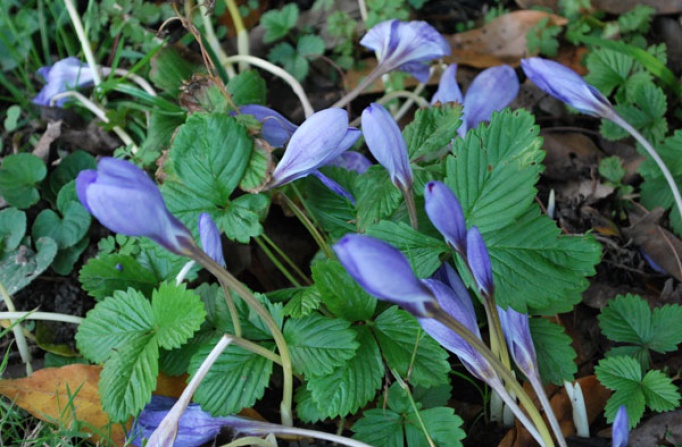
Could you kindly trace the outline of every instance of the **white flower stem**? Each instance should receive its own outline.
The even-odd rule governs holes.
[[[573,408],[572,414],[577,436],[582,437],[589,437],[589,426],[586,407],[584,398],[580,384],[577,381],[573,384],[565,380],[564,386]]]
[[[26,318],[26,312],[15,312],[16,308],[10,295],[2,283],[0,281],[0,297],[2,298],[10,312],[3,312],[2,315],[15,315],[14,319],[8,316],[4,317],[9,319],[14,326],[12,330],[16,340],[19,353],[22,360],[26,366],[26,371],[27,375],[31,375],[33,371],[31,363],[32,357],[21,324],[14,324],[16,319]]]
[[[233,22],[237,38],[237,51],[239,55],[246,56],[250,55],[249,42],[249,37],[248,32],[245,27],[238,7],[234,0],[224,0]],[[242,60],[239,65],[241,71],[249,69],[248,60]]]
[[[83,322],[84,318],[66,314],[46,312],[16,311],[12,311],[8,312],[0,312],[0,320],[6,319],[11,320],[30,320],[53,321],[76,324],[79,324]]]
[[[150,83],[142,77],[129,71],[125,69],[119,68],[113,70],[109,67],[101,67],[102,73],[104,76],[108,76],[113,71],[113,73],[126,79],[128,79],[134,82],[147,93],[151,96],[157,96],[157,93]]]
[[[531,384],[540,403],[545,413],[547,419],[560,447],[567,447],[566,442],[553,409],[538,375],[531,375],[527,377]]]
[[[492,382],[490,385],[494,393],[501,398],[507,406],[514,414],[531,435],[541,446],[545,444],[542,437],[532,422],[531,422],[523,411],[500,382]]]
[[[338,101],[331,106],[331,108],[341,108],[345,106],[358,96],[367,88],[379,79],[385,73],[383,68],[380,63],[352,90],[343,97]]]
[[[244,61],[263,69],[279,77],[291,87],[301,103],[306,118],[310,116],[315,112],[301,84],[291,75],[280,67],[263,59],[248,55],[243,55],[239,54],[237,55],[229,56],[224,63],[231,63]],[[335,108],[339,106],[331,106]]]
[[[218,59],[218,63],[224,67],[229,78],[235,77],[236,73],[232,63],[226,62],[227,56],[218,41],[208,9],[205,2],[201,1],[199,4],[201,17],[204,25],[205,37],[206,40],[209,44],[212,50]]]
[[[65,5],[76,33],[85,57],[93,76],[93,82],[95,86],[99,86],[102,82],[100,77],[99,68],[96,61],[79,15],[74,4],[73,0],[64,0]]]

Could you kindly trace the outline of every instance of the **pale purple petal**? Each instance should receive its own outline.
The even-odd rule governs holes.
[[[473,273],[474,278],[480,291],[486,296],[492,296],[494,289],[491,262],[487,248],[477,227],[473,226],[467,231],[467,256],[469,264]]]
[[[97,170],[85,170],[80,172],[76,180],[76,188],[79,199],[85,208],[105,226],[115,232],[130,236],[146,236],[158,243],[168,250],[178,254],[185,254],[187,248],[193,243],[191,234],[188,229],[167,210],[161,193],[156,185],[146,173],[132,163],[112,158],[104,158],[99,162]]]
[[[343,109],[326,109],[312,115],[295,131],[286,149],[283,157],[278,164],[275,170],[269,187],[279,186],[305,176],[337,157],[354,143],[360,135],[359,130],[348,127],[348,115]]]
[[[397,69],[411,73],[421,82],[426,82],[428,78],[428,71],[427,62],[451,54],[451,48],[447,42],[437,30],[427,23],[422,21],[401,22],[397,20],[388,20],[375,25],[360,41],[362,45],[376,52],[380,64],[386,72]]]
[[[421,281],[416,278],[408,261],[400,251],[383,241],[367,236],[355,234],[347,234],[333,247],[338,258],[350,275],[369,293],[380,299],[399,305],[415,316],[428,317],[435,302],[435,298],[427,287]]]
[[[261,136],[274,148],[282,148],[290,140],[293,134],[299,128],[279,113],[267,107],[254,104],[240,107],[239,109],[241,113],[253,116],[262,123]]]
[[[368,170],[372,163],[365,155],[358,152],[351,151],[344,152],[338,157],[330,161],[328,165],[342,168],[350,171],[354,171],[361,175]]]
[[[317,170],[315,170],[310,174],[316,177],[329,189],[336,194],[347,199],[354,205],[356,204],[354,197],[344,188],[335,181]]]
[[[86,86],[93,83],[93,75],[88,65],[73,57],[68,57],[57,62],[53,65],[48,67],[41,67],[37,72],[47,83],[32,101],[36,104],[43,106],[49,107],[51,99],[58,94],[77,88]],[[65,98],[56,101],[55,105],[61,107],[67,99]]]
[[[618,410],[615,417],[612,429],[612,447],[627,447],[629,438],[629,419],[626,407],[625,405],[621,405]]]
[[[441,182],[437,181],[431,181],[426,184],[424,194],[426,212],[433,224],[455,250],[463,254],[467,252],[467,234],[465,218],[463,211],[458,199],[448,186]]]
[[[510,307],[505,310],[498,306],[497,308],[503,332],[512,357],[519,368],[528,377],[535,377],[539,379],[539,372],[536,353],[531,335],[530,328],[529,317],[527,314],[519,313]]]
[[[456,102],[463,104],[464,99],[456,79],[457,68],[457,64],[451,64],[442,74],[440,79],[438,88],[431,100],[431,104],[438,102],[442,103],[451,102]]]
[[[490,120],[493,111],[498,111],[509,105],[518,94],[519,82],[514,70],[508,64],[484,69],[474,80],[467,91],[464,100],[464,124],[459,130],[464,133],[469,129],[477,127],[479,123]]]
[[[615,113],[610,103],[596,88],[586,83],[582,77],[572,70],[561,64],[553,61],[540,58],[528,58],[521,61],[522,66],[526,76],[542,90],[552,96],[562,101],[585,114],[607,118],[611,117]]]
[[[392,182],[401,189],[409,189],[413,183],[413,176],[408,156],[406,143],[396,121],[384,107],[376,103],[372,103],[362,112],[362,131],[369,150],[379,163],[388,171]]]
[[[220,234],[216,225],[209,214],[204,212],[199,215],[198,225],[200,238],[203,250],[218,264],[224,267],[226,266]]]

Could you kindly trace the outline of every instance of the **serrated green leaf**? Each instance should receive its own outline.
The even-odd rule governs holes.
[[[535,124],[532,115],[524,111],[505,111],[501,113],[493,113],[489,126],[481,126],[467,134],[466,139],[455,139],[453,146],[453,155],[447,158],[445,183],[450,187],[458,198],[469,226],[477,226],[483,235],[505,227],[527,212],[534,200],[537,191],[535,185],[543,168],[541,162],[544,157],[541,147],[541,140],[538,136],[539,129]]]
[[[647,372],[642,381],[642,390],[644,394],[647,406],[652,410],[658,412],[670,411],[674,409],[679,405],[681,397],[677,387],[670,378],[660,371],[656,370],[651,370]]]
[[[353,425],[352,429],[355,433],[352,438],[373,446],[390,447],[404,447],[404,435],[402,427],[402,416],[399,414],[387,409],[371,409],[365,411],[362,417]]]
[[[633,69],[635,62],[631,56],[610,49],[602,48],[596,48],[589,52],[585,60],[586,66],[589,72],[585,77],[585,81],[595,87],[606,96],[610,95],[614,89],[623,85],[629,77]]]
[[[634,428],[642,417],[646,407],[644,394],[640,392],[633,393],[628,391],[617,391],[611,395],[611,396],[607,402],[604,411],[607,422],[612,424],[615,418],[617,412],[621,406],[625,406],[628,414],[629,424],[629,429]]]
[[[103,408],[113,422],[125,422],[130,416],[138,414],[151,399],[151,394],[156,386],[156,379],[158,375],[158,347],[153,333],[140,334],[114,350],[106,363],[101,373],[99,385]]]
[[[158,344],[165,349],[175,349],[186,343],[199,328],[205,319],[206,313],[200,297],[194,291],[186,290],[184,285],[176,286],[170,283],[164,283],[152,294],[152,307],[156,330]]]
[[[675,304],[671,304],[654,309],[651,321],[651,325],[653,333],[647,344],[649,348],[657,352],[662,353],[673,351],[677,349],[677,345],[682,342],[682,324],[679,323],[682,321],[682,306]]]
[[[295,291],[292,296],[283,309],[283,315],[295,318],[305,317],[318,309],[322,301],[322,299],[318,290],[314,285],[309,287],[301,288]]]
[[[352,321],[363,321],[371,318],[376,307],[377,300],[365,292],[350,276],[338,261],[326,260],[314,264],[311,269],[314,282],[323,302],[330,311],[337,317]]]
[[[251,237],[255,237],[261,235],[263,230],[260,220],[270,204],[268,196],[263,194],[245,194],[232,201],[229,208],[222,213],[214,216],[217,227],[224,232],[227,237],[238,242],[247,243]]]
[[[25,246],[21,245],[15,251],[4,254],[4,259],[0,261],[0,281],[4,286],[9,294],[12,295],[30,283],[50,266],[56,255],[58,250],[57,243],[53,240],[49,238],[41,238],[35,241],[37,253],[33,251]]]
[[[577,355],[571,344],[572,340],[565,332],[564,328],[545,319],[537,318],[530,319],[530,327],[539,365],[540,375],[544,383],[552,383],[558,385],[563,385],[564,381],[572,381],[577,370],[577,366],[575,362]]]
[[[308,380],[307,387],[311,394],[312,399],[317,405],[319,418],[343,416],[354,413],[374,398],[376,391],[380,388],[384,370],[378,346],[366,326],[352,326],[353,330],[357,331],[356,341],[360,344],[354,357],[328,375],[313,377]]]
[[[227,85],[227,90],[235,104],[239,106],[254,104],[264,105],[266,101],[266,96],[267,90],[265,81],[256,70],[250,70],[242,72],[230,79]]]
[[[196,354],[202,345],[207,343],[216,336],[215,331],[209,330],[201,330],[195,333],[193,337],[179,348],[168,351],[161,348],[159,354],[159,368],[161,372],[173,376],[178,376],[187,373],[191,358]]]
[[[613,390],[626,389],[635,385],[639,384],[642,378],[642,372],[639,363],[633,358],[619,356],[621,357],[612,357],[601,360],[595,369],[599,381],[606,387]]]
[[[79,279],[84,290],[94,298],[100,300],[113,295],[115,291],[129,288],[138,289],[144,296],[149,296],[158,283],[153,273],[143,267],[131,256],[118,254],[106,254],[90,260],[84,265],[79,274]]]
[[[419,412],[428,433],[435,445],[446,447],[462,447],[462,441],[466,436],[465,431],[461,428],[463,424],[463,420],[455,414],[453,408],[440,407],[423,410]],[[425,436],[417,418],[415,413],[413,412],[408,414],[405,428],[407,443],[408,447],[429,447],[430,445]]]
[[[439,256],[443,253],[448,252],[449,249],[443,240],[436,239],[419,232],[403,222],[382,221],[368,227],[366,233],[367,235],[381,239],[389,243],[403,252],[410,262],[415,272],[418,277],[429,277],[441,264]]]
[[[605,355],[605,357],[620,356],[628,356],[638,360],[643,370],[647,370],[649,367],[649,350],[644,346],[620,346],[610,349]]]
[[[447,352],[434,340],[425,334],[413,316],[395,306],[391,306],[376,318],[373,328],[386,363],[403,377],[407,377],[408,371],[410,371],[410,383],[415,385],[430,386],[437,386],[448,382],[448,374],[450,370]]]
[[[85,319],[81,324],[75,337],[78,349],[82,355],[95,363],[104,362],[113,352],[138,340],[154,334],[154,317],[151,303],[139,292],[133,289],[129,289],[125,291],[117,291],[113,296],[98,303],[95,308],[88,312]]]
[[[26,232],[26,214],[22,211],[20,211],[15,208],[10,207],[0,211],[0,254],[14,250],[18,247]]]
[[[268,172],[272,167],[272,159],[271,148],[261,140],[255,140],[253,150],[246,170],[240,182],[239,187],[245,191],[253,191],[257,190],[267,182],[269,173]],[[244,117],[252,115],[241,115]]]
[[[20,209],[25,209],[38,202],[40,196],[36,187],[45,177],[47,172],[45,164],[42,160],[33,154],[25,153],[19,153],[5,156],[0,167],[0,195],[9,204]]]
[[[56,241],[59,248],[62,249],[73,246],[83,238],[89,228],[91,220],[91,216],[80,203],[74,202],[69,202],[63,211],[63,217],[60,217],[57,213],[50,209],[44,210],[37,216],[32,228],[32,236],[35,240],[41,237],[48,237]]]
[[[180,92],[180,88],[184,80],[189,80],[194,73],[198,72],[200,66],[185,59],[175,47],[171,46],[165,46],[151,57],[150,64],[151,68],[149,74],[151,81],[160,89],[171,96],[177,96]]]
[[[434,153],[448,146],[453,139],[457,137],[457,130],[461,123],[461,105],[453,103],[449,103],[417,110],[413,121],[404,129],[403,134],[407,145],[409,157],[412,160]]]
[[[371,166],[365,173],[356,177],[353,188],[357,193],[356,197],[358,214],[357,216],[359,228],[364,228],[377,220],[386,218],[396,211],[402,199],[402,195],[399,189],[390,181],[388,173],[382,166]]]
[[[229,346],[226,350],[220,355],[199,386],[194,396],[194,400],[201,405],[203,410],[207,411],[216,416],[224,416],[234,414],[245,408],[250,408],[258,399],[262,397],[272,372],[273,365],[272,361],[237,346]],[[193,375],[217,342],[219,338],[212,338],[210,342],[203,345],[190,361],[189,371]]]
[[[267,44],[275,41],[286,36],[289,32],[298,22],[299,10],[298,5],[294,3],[288,4],[280,10],[274,10],[264,13],[261,17],[260,23],[264,27],[266,31],[263,37],[263,42]]]
[[[187,263],[188,261],[186,257],[180,256],[170,252],[158,244],[147,238],[140,238],[137,242],[137,246],[140,250],[135,259],[139,262],[142,267],[152,272],[158,283],[164,281],[174,280]],[[186,278],[189,282],[195,279],[200,266],[196,266],[188,272]]]
[[[651,338],[651,320],[652,314],[647,302],[642,299],[638,296],[628,294],[624,296],[620,295],[609,301],[607,305],[602,309],[601,313],[598,317],[600,327],[603,334],[611,340],[618,342],[623,342],[637,344],[644,344]]]
[[[307,377],[326,375],[331,373],[334,369],[343,365],[346,361],[355,356],[358,344],[355,340],[356,332],[350,329],[350,323],[344,320],[327,318],[317,314],[313,314],[297,319],[289,319],[284,326],[283,334],[289,348],[294,371],[303,374]]]
[[[307,34],[302,36],[297,43],[297,51],[300,56],[307,58],[323,55],[325,51],[325,43],[323,39],[319,36],[311,34]]]
[[[617,184],[621,182],[626,173],[623,163],[622,159],[617,156],[610,156],[602,159],[599,163],[599,174],[606,179],[611,182]]]

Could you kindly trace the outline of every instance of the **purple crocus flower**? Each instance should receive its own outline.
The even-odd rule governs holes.
[[[372,103],[363,112],[361,117],[363,134],[370,152],[389,173],[392,182],[403,191],[409,190],[413,183],[413,176],[409,161],[406,143],[397,123],[390,113],[380,104]]]
[[[383,241],[367,236],[355,234],[347,234],[338,241],[333,247],[341,263],[355,281],[369,293],[380,299],[399,305],[414,315],[420,317],[429,317],[435,304],[436,300],[429,288],[416,278],[407,259],[400,251]]]
[[[484,241],[477,227],[473,226],[467,232],[467,258],[475,280],[479,289],[484,296],[492,296],[494,292],[494,287],[491,263],[488,251]]]
[[[269,188],[276,187],[306,176],[320,167],[325,165],[351,147],[360,136],[360,130],[348,126],[348,118],[345,110],[333,108],[320,111],[309,117],[294,133],[287,147],[283,157],[275,168]]]
[[[328,163],[328,166],[333,166],[342,168],[348,171],[354,171],[361,175],[368,170],[372,163],[366,156],[358,152],[352,151],[345,151],[338,157]]]
[[[240,107],[240,113],[254,116],[258,121],[262,123],[261,136],[274,148],[281,148],[289,141],[293,134],[299,128],[279,113],[267,107],[254,104]]]
[[[202,410],[199,404],[189,404],[180,418],[175,436],[170,436],[171,442],[167,445],[177,447],[194,447],[199,446],[215,438],[218,434],[222,426],[230,424],[235,417],[214,417]],[[132,445],[141,447],[144,439],[149,439],[152,433],[156,430],[178,399],[161,396],[152,396],[152,400],[143,410],[135,421],[129,433],[129,437],[133,438]]]
[[[437,275],[446,279],[447,283],[434,279],[426,279],[421,282],[428,287],[437,299],[438,303],[443,310],[461,323],[477,337],[481,338],[474,307],[466,288],[462,281],[452,267],[444,263]],[[462,363],[473,375],[482,380],[489,381],[497,378],[497,374],[484,357],[463,339],[449,328],[431,318],[418,318],[419,323],[427,333],[446,349],[457,355]]]
[[[506,339],[509,350],[514,361],[521,371],[528,377],[532,377],[539,380],[539,373],[536,353],[531,335],[528,315],[516,311],[510,307],[505,310],[498,306],[498,313],[503,332]]]
[[[190,231],[168,211],[158,187],[146,173],[132,163],[112,158],[104,158],[99,162],[97,170],[82,170],[76,180],[76,190],[79,199],[88,212],[95,216],[103,225],[115,232],[130,236],[146,236],[175,254],[186,254],[188,248],[194,244]]]
[[[216,225],[209,214],[204,212],[199,215],[199,221],[198,225],[199,229],[199,234],[203,250],[217,263],[225,268],[226,264],[224,257],[222,244],[219,231]]]
[[[557,62],[541,58],[534,57],[521,60],[521,64],[526,75],[534,83],[543,91],[585,114],[612,119],[615,113],[608,99],[595,88],[585,82],[583,78],[571,69]]]
[[[446,69],[441,77],[438,89],[432,99],[432,103],[439,102],[443,103],[456,101],[463,104],[463,121],[458,131],[459,136],[464,136],[469,129],[477,127],[482,121],[489,121],[493,112],[508,106],[518,93],[519,87],[518,79],[513,69],[507,65],[491,67],[482,71],[471,84],[465,96],[463,96],[456,81],[457,64],[452,64]]]
[[[621,405],[616,414],[612,428],[612,447],[627,447],[629,438],[629,420],[627,410],[625,405]]]
[[[464,255],[467,249],[467,235],[465,217],[459,201],[453,192],[444,183],[437,181],[431,181],[426,184],[424,194],[426,212],[433,224],[455,250]]]
[[[36,97],[32,99],[32,102],[41,106],[49,107],[52,98],[58,94],[80,87],[86,86],[93,83],[93,75],[91,70],[87,64],[83,63],[78,59],[74,57],[68,57],[57,62],[51,66],[41,67],[37,72],[47,83],[41,90]],[[55,105],[61,108],[67,98],[63,98],[56,101]]]
[[[389,20],[380,23],[371,28],[361,40],[360,44],[374,51],[377,55],[381,72],[388,72],[396,69],[410,73],[421,82],[427,82],[429,75],[428,62],[450,54],[452,49],[448,43],[437,30],[427,23],[422,21],[401,22],[397,20]]]

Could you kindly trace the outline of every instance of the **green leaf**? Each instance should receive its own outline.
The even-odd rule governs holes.
[[[267,90],[265,81],[256,70],[250,70],[242,72],[230,79],[227,85],[227,90],[235,104],[238,106],[253,104],[265,105],[266,101],[266,96]]]
[[[289,319],[284,327],[283,333],[287,344],[289,348],[294,371],[303,374],[307,377],[326,375],[330,374],[336,368],[341,366],[354,356],[359,344],[355,340],[356,332],[350,328],[350,323],[340,319],[333,319],[316,314],[298,319]]]
[[[281,64],[287,72],[294,76],[297,80],[302,81],[307,76],[309,69],[309,63],[307,59],[298,53],[296,49],[290,44],[286,42],[281,42],[271,49],[268,54],[268,59],[275,63]]]
[[[131,339],[112,352],[110,359],[105,364],[100,377],[99,387],[102,398],[102,407],[113,422],[125,422],[132,415],[138,414],[151,399],[151,394],[156,386],[156,379],[158,375],[158,348],[153,333],[144,333]]]
[[[406,378],[410,370],[409,380],[411,384],[425,386],[435,386],[447,383],[450,369],[447,352],[434,340],[423,331],[413,316],[395,306],[391,306],[376,318],[373,330],[388,366]]]
[[[140,251],[137,254],[136,259],[142,267],[152,272],[158,283],[164,281],[174,280],[188,261],[186,257],[180,256],[172,253],[156,243],[147,238],[139,238],[137,244]],[[196,272],[200,269],[196,265],[188,274],[186,278],[190,281],[196,278]],[[149,281],[154,280],[150,276]]]
[[[350,276],[338,261],[326,260],[315,263],[311,268],[314,282],[325,305],[335,316],[350,321],[363,321],[371,318],[376,307],[377,300],[365,292]]]
[[[617,156],[612,156],[610,157],[606,157],[601,160],[599,164],[599,174],[607,180],[615,184],[619,184],[622,180],[626,173],[626,171],[623,165],[623,162],[621,158]]]
[[[316,35],[308,34],[309,35],[304,35],[298,40],[297,45],[297,52],[301,57],[308,58],[313,58],[324,54],[325,50],[325,42],[321,37]]]
[[[441,265],[440,254],[450,251],[443,240],[436,239],[419,232],[403,222],[382,221],[367,228],[367,235],[381,239],[389,243],[403,252],[410,262],[417,276],[422,278],[430,276]]]
[[[589,52],[585,60],[586,66],[589,72],[585,77],[585,81],[595,87],[602,93],[608,97],[614,90],[624,84],[630,76],[635,65],[634,59],[630,56],[624,53],[605,48],[596,48]]]
[[[157,340],[159,345],[165,349],[175,349],[186,343],[199,328],[206,317],[206,312],[200,297],[194,291],[186,290],[184,285],[176,286],[171,283],[163,283],[152,295],[152,309],[156,326]]]
[[[79,150],[70,154],[61,160],[58,166],[49,176],[49,191],[53,197],[57,197],[63,186],[76,179],[79,172],[86,169],[96,169],[97,165],[95,158],[87,152]]]
[[[145,296],[149,296],[158,283],[152,272],[144,268],[131,255],[111,254],[106,254],[90,260],[82,268],[78,277],[84,290],[93,297],[98,300],[111,296],[117,291],[132,288],[138,290]]]
[[[656,412],[672,411],[679,405],[681,397],[677,387],[670,378],[660,371],[656,370],[651,370],[647,372],[642,381],[642,390],[644,394],[647,405],[650,409]]]
[[[0,211],[0,254],[15,250],[19,245],[26,232],[26,214],[22,211],[20,211],[15,208],[10,207]]]
[[[572,381],[577,371],[577,366],[575,362],[577,355],[571,344],[572,340],[565,332],[564,328],[545,319],[539,318],[531,318],[530,323],[531,333],[536,351],[539,367],[540,375],[545,383],[552,383],[558,385],[563,385],[564,381]]]
[[[49,237],[56,241],[60,249],[71,247],[81,240],[86,234],[91,222],[91,216],[79,202],[69,202],[65,207],[62,213],[64,218],[60,218],[58,214],[50,209],[43,210],[37,217],[32,228],[32,236],[35,240],[41,237]]]
[[[10,205],[20,209],[25,209],[38,202],[40,196],[36,186],[45,178],[47,172],[45,164],[41,159],[34,155],[27,153],[20,153],[6,156],[2,161],[0,169],[0,195]]]
[[[286,36],[297,23],[298,22],[299,10],[298,6],[294,3],[288,4],[280,10],[275,10],[264,13],[261,17],[260,23],[266,31],[262,41],[266,44],[271,43]]]
[[[75,244],[67,248],[61,249],[58,252],[51,266],[52,269],[58,274],[64,276],[69,275],[73,269],[74,265],[80,257],[80,256],[90,244],[90,239],[87,234],[82,239]]]
[[[113,296],[98,303],[93,310],[89,311],[85,319],[81,324],[75,337],[78,349],[82,355],[95,363],[102,363],[114,352],[143,338],[151,335],[154,331],[154,317],[151,304],[141,293],[133,289],[129,289],[125,291],[117,291]]]
[[[244,194],[233,201],[224,213],[214,216],[215,223],[225,234],[229,238],[238,242],[247,243],[251,237],[255,237],[261,235],[263,231],[260,221],[263,217],[270,203],[268,195],[260,194]]]
[[[328,375],[312,377],[308,380],[307,387],[318,410],[317,414],[319,419],[353,414],[375,397],[376,391],[380,388],[384,370],[378,346],[366,326],[353,326],[352,329],[357,332],[356,340],[360,344],[354,357]]]
[[[485,239],[485,235],[508,225],[526,213],[533,202],[537,191],[535,185],[543,168],[541,162],[544,157],[541,147],[542,143],[532,115],[527,112],[519,110],[512,112],[493,113],[489,126],[480,126],[475,130],[468,132],[465,139],[454,139],[453,154],[447,158],[445,183],[451,188],[461,203],[468,225],[478,227]]]
[[[677,350],[677,345],[682,342],[682,324],[679,323],[682,321],[682,306],[675,304],[669,304],[654,309],[651,321],[651,325],[653,333],[651,338],[646,345],[651,349],[657,352],[663,353]]]
[[[655,144],[663,140],[668,130],[668,125],[664,116],[667,109],[667,101],[664,92],[651,82],[640,84],[628,91],[629,95],[628,103],[616,105],[614,108],[624,120],[640,131],[647,140]],[[600,129],[607,139],[615,140],[629,136],[629,133],[613,122],[603,119]]]
[[[312,175],[299,181],[305,189],[306,203],[317,219],[318,225],[334,238],[339,238],[348,233],[357,231],[355,223],[357,219],[355,208],[348,200],[333,192]],[[338,168],[325,167],[321,171],[338,183],[357,198],[359,196],[353,187],[355,183],[354,179],[358,177],[357,173]],[[366,199],[372,199],[368,195]]]
[[[29,284],[37,277],[48,268],[56,256],[58,248],[56,242],[49,238],[40,238],[36,242],[37,253],[32,251],[28,247],[21,245],[13,252],[6,253],[0,263],[0,283],[2,283],[11,296]]]
[[[318,309],[322,301],[320,294],[317,287],[312,286],[310,287],[300,288],[295,291],[290,299],[284,307],[283,312],[285,316],[289,316],[295,318],[299,318],[307,316]]]
[[[386,409],[371,409],[364,411],[363,416],[351,427],[354,432],[353,438],[361,441],[369,445],[385,447],[404,447],[404,435],[401,415],[393,411]]]
[[[263,395],[271,374],[273,365],[272,361],[237,346],[228,346],[218,358],[199,386],[194,396],[194,400],[201,405],[203,410],[207,411],[216,416],[224,416],[237,413],[244,408],[250,408]],[[194,374],[218,341],[218,338],[212,338],[210,342],[203,345],[191,359],[189,368],[190,374]]]
[[[440,407],[419,411],[419,413],[429,434],[436,446],[451,447],[462,447],[462,441],[466,436],[466,432],[462,429],[463,421],[460,417],[455,414],[453,408]],[[411,411],[408,415],[405,428],[407,443],[408,447],[429,447],[430,445],[427,440],[420,425],[415,413]]]
[[[409,159],[414,160],[435,153],[449,145],[453,139],[457,137],[457,130],[461,123],[461,117],[462,105],[454,103],[448,103],[417,110],[413,121],[404,129],[403,133],[408,149]]]
[[[356,200],[358,213],[357,217],[358,221],[358,226],[362,229],[380,219],[384,219],[394,213],[397,209],[402,199],[402,195],[399,189],[390,181],[388,173],[382,166],[371,166],[364,174],[357,176],[352,189],[357,192]]]
[[[199,69],[199,65],[191,62],[183,57],[178,50],[172,46],[165,46],[151,58],[149,76],[154,85],[171,96],[177,96],[180,92],[183,81],[189,80]]]

